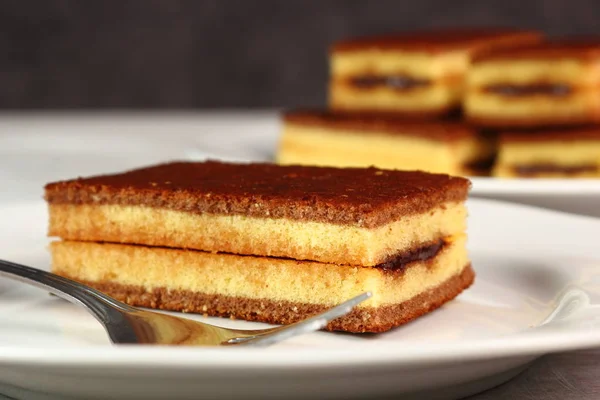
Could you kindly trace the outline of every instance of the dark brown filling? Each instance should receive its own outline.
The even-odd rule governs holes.
[[[354,77],[349,80],[352,86],[363,89],[369,89],[377,87],[384,86],[397,90],[408,90],[428,86],[432,83],[427,79],[412,78],[407,76],[395,75],[390,76],[366,76]]]
[[[375,265],[374,268],[378,268],[390,271],[396,271],[404,269],[409,264],[418,261],[426,261],[433,258],[442,250],[446,243],[442,238],[425,246],[395,256],[386,262]]]
[[[513,167],[514,171],[521,176],[532,176],[543,173],[559,173],[567,175],[572,175],[587,172],[598,172],[598,166],[592,164],[588,164],[572,166],[564,166],[552,164],[535,164],[533,165],[518,165]]]
[[[487,86],[484,90],[485,92],[504,96],[516,97],[537,95],[560,96],[566,96],[572,93],[573,89],[571,86],[564,84],[540,83],[523,85],[500,84]]]
[[[492,168],[495,162],[495,157],[493,156],[487,158],[475,160],[470,161],[464,164],[464,168],[474,172],[481,173],[485,173],[489,172]]]
[[[417,261],[426,261],[434,258],[448,243],[443,239],[439,239],[430,243],[414,249],[391,256],[387,261],[373,266],[370,268],[376,268],[388,271],[401,271],[410,264]],[[128,246],[143,247],[151,249],[173,249],[173,248],[165,246],[153,246],[142,244],[127,243]],[[265,256],[270,259],[285,260],[293,260],[301,262],[311,260],[298,260],[290,257],[274,256]],[[230,255],[245,257],[262,257],[250,254],[237,254],[225,252],[218,252],[219,254]],[[104,244],[118,244],[114,242],[98,241],[95,243]],[[203,252],[202,250],[194,249],[188,249],[184,251],[196,251]],[[181,250],[183,249],[174,249]]]

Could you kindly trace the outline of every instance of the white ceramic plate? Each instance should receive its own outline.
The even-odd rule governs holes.
[[[471,193],[474,197],[494,199],[514,202],[561,211],[596,217],[600,217],[600,179],[506,179],[483,177],[470,178],[473,184]]]
[[[388,333],[363,336],[320,332],[299,337],[266,349],[236,348],[157,348],[119,347],[110,345],[101,327],[81,309],[36,289],[5,279],[0,280],[0,393],[28,399],[69,398],[103,399],[114,398],[144,399],[185,398],[326,398],[374,397],[378,395],[402,395],[418,398],[456,398],[491,387],[512,377],[541,355],[552,352],[600,346],[600,254],[598,250],[600,220],[496,202],[473,199],[469,204],[469,247],[477,276],[475,284],[455,300],[433,313]],[[0,258],[47,269],[49,259],[45,247],[46,212],[43,202],[0,207]],[[212,323],[249,328],[263,325],[210,317]]]

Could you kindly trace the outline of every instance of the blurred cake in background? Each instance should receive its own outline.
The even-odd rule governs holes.
[[[438,116],[448,114],[461,106],[464,87],[464,79],[472,57],[480,52],[492,49],[523,46],[540,42],[544,38],[540,32],[525,30],[495,29],[458,29],[452,30],[418,32],[347,39],[334,44],[329,54],[330,64],[329,105],[331,109],[375,113],[389,113],[422,116]]]
[[[494,144],[492,140],[479,134],[473,129],[460,122],[432,121],[426,122],[368,115],[352,114],[323,111],[295,110],[285,114],[283,118],[283,131],[277,154],[277,162],[281,164],[299,164],[344,167],[364,167],[373,166],[389,169],[418,170],[456,175],[479,175],[485,173],[485,167],[491,164],[494,154]]]
[[[511,177],[534,178],[548,177],[569,178],[581,178],[600,177],[600,127],[553,130],[544,130],[533,132],[516,132],[499,134],[499,152],[497,161],[492,174],[497,177]]]
[[[578,40],[573,39],[491,51],[476,56],[467,75],[467,88],[464,104],[464,112],[467,120],[481,126],[497,128],[525,128],[548,126],[566,126],[600,122],[600,41]]]

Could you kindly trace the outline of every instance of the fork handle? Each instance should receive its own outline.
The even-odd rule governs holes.
[[[122,312],[129,312],[135,309],[108,296],[97,290],[72,280],[49,272],[3,260],[0,260],[0,276],[7,277],[48,291],[63,299],[76,304],[81,305],[87,309],[102,323],[114,323],[115,321],[123,318]]]

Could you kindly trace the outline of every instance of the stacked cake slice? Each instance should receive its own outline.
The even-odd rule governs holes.
[[[463,176],[488,175],[495,158],[495,132],[484,132],[461,121],[465,89],[472,62],[477,56],[496,50],[529,46],[541,42],[544,34],[531,30],[491,28],[487,29],[450,29],[419,31],[347,38],[334,42],[328,54],[329,68],[327,110],[290,110],[282,119],[281,141],[277,151],[277,162],[337,166],[373,166],[381,168],[423,171]]]
[[[464,87],[464,79],[472,58],[479,53],[494,49],[518,47],[542,41],[542,35],[534,30],[491,29],[452,29],[408,32],[378,36],[350,38],[334,43],[329,55],[330,61],[329,105],[331,109],[356,112],[385,113],[426,116],[440,116],[456,110],[461,104]]]
[[[493,176],[504,178],[535,178],[539,177],[582,178],[600,177],[600,40],[573,39],[567,40],[557,40],[516,48],[498,50],[480,54],[474,61],[468,75],[465,102],[465,116],[469,122],[487,129],[496,129],[499,133],[499,144],[497,161],[492,171]]]
[[[350,314],[331,323],[327,329],[354,332],[382,332],[425,314],[452,299],[472,283],[474,277],[466,249],[466,199],[470,183],[466,179],[422,172],[390,171],[371,168],[336,168],[227,163],[207,161],[196,163],[174,162],[116,174],[49,183],[45,192],[50,214],[49,235],[62,238],[51,245],[53,272],[84,282],[128,303],[135,305],[282,324],[298,321],[366,291],[372,291],[373,297],[359,306]]]
[[[333,112],[306,110],[296,110],[285,114],[283,118],[284,124],[276,160],[282,164],[297,164],[348,167],[362,167],[375,166],[388,169],[419,170],[435,173],[444,173],[454,175],[478,175],[494,162],[494,140],[461,122],[419,121],[353,114],[342,114]]]
[[[551,178],[600,178],[600,127],[582,127],[554,129],[547,129],[536,131],[523,131],[503,132],[499,137],[499,154],[492,174],[497,177],[508,178],[518,177],[525,178],[536,178],[540,177]]]

